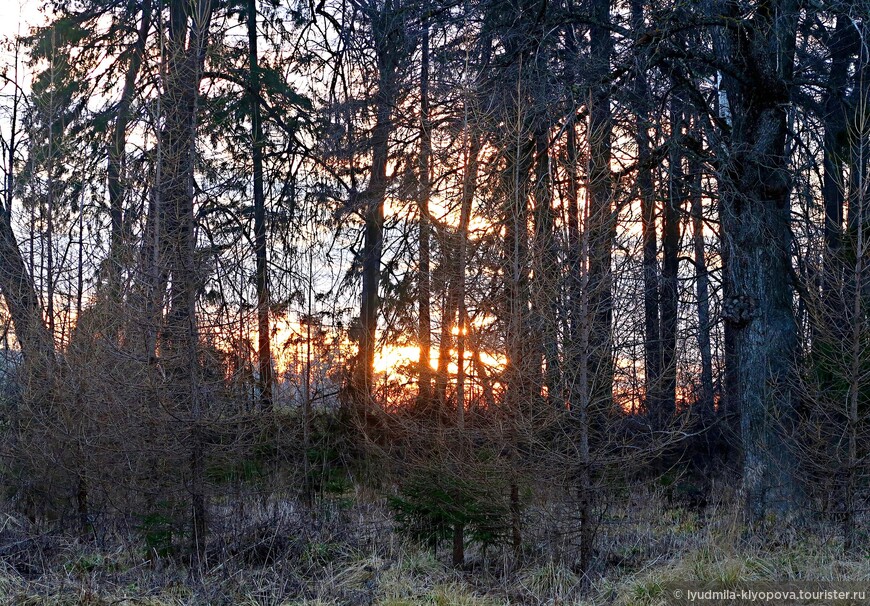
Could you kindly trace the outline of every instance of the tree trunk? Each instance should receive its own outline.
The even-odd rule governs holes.
[[[124,226],[124,205],[125,193],[123,179],[127,129],[130,121],[132,104],[136,91],[136,86],[151,24],[152,0],[145,0],[142,5],[140,24],[136,41],[130,51],[130,56],[121,96],[118,106],[112,133],[112,139],[108,149],[107,176],[111,225],[109,256],[107,262],[107,289],[110,298],[120,301],[120,288],[121,270],[124,261],[121,257],[126,238]]]
[[[637,185],[641,208],[644,303],[644,384],[646,410],[651,413],[661,409],[661,390],[660,381],[662,365],[659,312],[658,254],[656,222],[655,193],[652,173],[649,130],[650,126],[649,111],[650,93],[645,71],[646,55],[645,51],[635,79],[634,97],[637,105],[635,122],[638,153]],[[631,17],[635,35],[639,37],[644,30],[643,1],[631,0]]]
[[[419,264],[418,290],[419,319],[418,338],[420,352],[418,366],[418,407],[425,410],[429,408],[432,396],[431,369],[431,310],[430,306],[431,290],[430,261],[430,227],[429,212],[431,157],[431,126],[429,114],[429,31],[428,24],[424,23],[421,46],[421,80],[420,85],[421,107],[420,131],[419,172]]]
[[[589,124],[589,222],[586,227],[590,232],[589,268],[588,288],[590,292],[589,309],[593,322],[589,337],[591,408],[602,412],[608,409],[613,401],[613,367],[612,322],[613,312],[612,289],[612,246],[615,236],[615,212],[612,201],[611,145],[612,139],[612,120],[610,102],[610,63],[613,44],[610,31],[610,0],[592,0],[593,18],[589,36],[593,88],[590,93]]]
[[[567,127],[568,191],[568,245],[570,307],[568,324],[569,338],[566,347],[566,357],[570,362],[572,375],[569,380],[567,410],[576,424],[573,438],[577,453],[576,490],[580,529],[580,544],[579,563],[584,585],[588,583],[594,536],[592,522],[592,470],[591,463],[593,390],[598,390],[606,400],[597,404],[609,406],[612,380],[610,368],[610,314],[607,309],[610,299],[609,269],[610,261],[609,224],[611,220],[609,155],[610,115],[599,103],[609,104],[609,96],[600,89],[592,91],[589,127],[589,200],[580,212],[578,165],[580,159],[573,116]],[[610,42],[608,33],[597,26],[590,40],[596,62],[595,78],[603,78],[609,71]],[[594,6],[596,17],[604,23],[609,19],[609,2],[598,0]],[[590,252],[593,246],[604,258],[595,261],[597,284],[593,292],[590,270],[592,263]],[[576,35],[572,26],[568,34],[568,49],[576,51]],[[603,386],[593,379],[602,361],[605,365]],[[573,83],[575,66],[569,64],[567,76]],[[604,333],[598,332],[593,342],[592,331],[603,329]]]
[[[589,281],[589,266],[590,232],[587,212],[585,219],[582,239],[579,244],[578,271],[580,275],[580,286],[581,298],[577,306],[579,317],[578,325],[579,331],[577,380],[575,390],[576,394],[572,411],[578,421],[578,492],[580,527],[580,569],[586,579],[590,569],[593,544],[592,509],[591,429],[590,408],[592,393],[592,383],[590,379],[590,332],[594,322],[589,312],[590,292],[588,287]]]
[[[163,333],[166,355],[162,357],[174,391],[173,402],[188,420],[189,443],[192,549],[197,562],[202,564],[205,552],[207,503],[204,491],[205,458],[202,431],[202,408],[196,306],[199,278],[196,260],[196,244],[193,179],[198,97],[211,16],[211,3],[207,0],[198,0],[194,6],[182,0],[172,0],[167,51],[168,72],[162,107],[165,123],[161,132],[162,169],[158,184],[160,212],[158,217],[163,219],[159,252],[165,255],[165,268],[171,276],[170,305]]]
[[[465,564],[464,541],[464,526],[458,523],[454,525],[452,552],[452,563],[454,567],[461,568]]]
[[[458,306],[455,269],[456,263],[454,259],[456,251],[443,251],[442,265],[447,269],[447,290],[442,310],[438,360],[435,382],[435,408],[434,413],[440,420],[445,415],[447,401],[447,387],[449,380],[449,369],[453,340],[452,330]],[[453,238],[448,236],[452,248]]]
[[[247,0],[247,28],[249,48],[249,98],[252,126],[254,212],[254,242],[256,266],[257,315],[258,319],[258,358],[260,393],[260,405],[263,410],[272,409],[273,375],[271,350],[270,311],[270,298],[267,256],[267,228],[264,189],[263,158],[264,137],[262,130],[260,103],[260,82],[258,58],[257,23],[256,0]]]
[[[15,154],[17,149],[16,138],[18,131],[18,115],[20,99],[20,90],[17,84],[14,88],[11,121],[9,125],[8,162],[4,195],[4,208],[0,209],[0,288],[26,363],[32,368],[38,368],[40,364],[52,359],[54,355],[54,340],[45,325],[39,297],[34,282],[34,270],[33,247],[35,222],[31,214],[30,229],[30,261],[28,269],[12,227],[13,208],[15,189]],[[18,49],[16,45],[15,63],[16,67],[15,76],[17,82]]]
[[[372,20],[377,58],[378,85],[375,97],[376,122],[371,137],[372,161],[368,185],[362,196],[364,215],[364,246],[362,252],[362,287],[360,307],[360,334],[359,349],[354,369],[354,390],[357,406],[363,407],[357,413],[364,413],[373,399],[374,371],[379,303],[380,272],[384,241],[384,204],[387,186],[387,171],[389,138],[393,128],[392,109],[396,101],[398,60],[401,49],[396,48],[396,30],[399,20],[395,19],[393,3],[388,0]]]
[[[581,285],[583,273],[580,266],[579,183],[577,164],[579,160],[576,137],[576,125],[573,120],[567,126],[566,143],[568,180],[567,205],[568,249],[567,253],[569,302],[567,335],[565,351],[566,366],[563,379],[566,383],[566,409],[570,409],[576,398],[576,374],[581,352],[579,347],[581,316],[580,308],[583,295]]]
[[[709,303],[709,280],[706,259],[703,214],[703,170],[700,162],[695,155],[690,155],[689,170],[692,186],[690,193],[693,237],[694,266],[695,264],[698,328],[698,343],[701,360],[701,391],[698,400],[702,414],[708,419],[712,418],[714,411],[714,395],[711,340],[710,332],[711,326]]]
[[[540,364],[540,358],[530,353],[529,334],[529,301],[528,198],[529,178],[533,156],[533,143],[524,136],[522,107],[517,105],[512,108],[516,113],[515,131],[511,133],[513,140],[506,151],[507,163],[503,176],[505,197],[504,218],[504,269],[506,288],[503,316],[506,320],[507,363],[504,370],[505,394],[505,407],[509,425],[509,457],[511,469],[510,490],[511,538],[516,558],[521,558],[522,538],[518,481],[516,469],[519,464],[518,435],[521,420],[534,404],[534,364]],[[521,85],[517,84],[517,100],[521,99]]]
[[[660,426],[676,412],[676,383],[677,359],[676,355],[678,300],[678,263],[680,232],[681,209],[683,200],[683,162],[682,139],[683,118],[682,103],[677,97],[678,91],[672,92],[670,116],[671,134],[669,153],[668,182],[668,193],[663,215],[663,252],[661,294],[661,392],[660,408],[655,412],[654,416]]]
[[[823,296],[829,304],[830,311],[837,315],[836,309],[841,306],[834,301],[829,301],[841,284],[843,260],[840,256],[843,234],[844,202],[847,188],[843,178],[843,165],[848,153],[847,145],[846,88],[849,76],[848,71],[852,59],[859,51],[860,40],[855,31],[850,18],[842,14],[837,16],[836,24],[829,47],[831,62],[823,108],[824,132],[822,193],[824,204],[825,218],[824,227],[825,257],[822,282]],[[834,326],[839,324],[834,317],[830,317]]]
[[[858,48],[858,59],[855,71],[854,104],[851,131],[852,136],[848,220],[847,255],[841,255],[840,263],[847,259],[853,264],[844,281],[845,302],[848,307],[844,324],[848,328],[850,344],[849,391],[845,413],[847,450],[845,459],[845,482],[843,487],[844,507],[842,522],[844,550],[848,552],[854,550],[857,538],[857,519],[860,514],[860,483],[863,476],[862,454],[859,450],[861,419],[861,397],[866,375],[865,350],[867,323],[866,305],[867,295],[864,277],[867,254],[867,234],[870,227],[870,211],[868,207],[867,170],[870,153],[870,132],[866,120],[866,110],[870,92],[870,53],[865,43]],[[870,27],[866,20],[861,24],[860,39],[866,41]]]
[[[534,189],[535,209],[534,213],[535,259],[535,269],[537,286],[534,290],[535,327],[542,341],[543,359],[546,369],[543,382],[547,392],[547,400],[553,407],[560,399],[561,372],[559,359],[557,310],[560,304],[559,253],[555,241],[550,158],[548,135],[545,125],[540,125],[535,135],[535,163],[536,169]]]
[[[472,342],[471,363],[475,370],[481,384],[483,402],[487,410],[491,411],[495,409],[496,401],[491,378],[481,357],[480,346],[480,337],[476,335]],[[469,325],[469,332],[473,328]]]
[[[743,475],[749,518],[760,521],[769,513],[785,513],[797,507],[798,494],[794,465],[780,425],[791,419],[794,360],[797,336],[792,306],[791,269],[790,184],[786,146],[789,85],[792,76],[798,9],[796,0],[781,0],[759,4],[750,16],[735,13],[736,5],[728,4],[733,11],[722,16],[728,23],[716,49],[719,59],[730,63],[737,78],[727,74],[722,80],[731,110],[732,128],[725,133],[728,158],[723,158],[719,176],[725,282],[724,317],[733,330],[733,354],[727,357],[733,382],[729,399],[740,408],[740,429],[744,454]]]
[[[458,239],[457,271],[455,276],[458,325],[457,346],[458,353],[457,370],[457,411],[456,422],[459,429],[464,428],[465,402],[465,379],[466,375],[465,360],[466,343],[469,329],[465,299],[466,295],[465,273],[467,261],[468,233],[472,207],[477,182],[478,166],[478,158],[481,146],[480,135],[475,131],[471,136],[463,178]],[[468,117],[466,113],[466,133],[469,129]]]
[[[0,209],[0,288],[8,311],[15,329],[15,334],[20,346],[25,362],[33,368],[37,368],[40,362],[52,358],[54,347],[53,340],[45,325],[40,301],[33,278],[34,263],[33,256],[34,229],[35,221],[30,220],[30,266],[29,271],[19,247],[12,225],[15,184],[15,153],[17,148],[15,140],[18,130],[19,88],[15,85],[8,148],[8,164],[4,195],[4,208]],[[16,47],[16,81],[18,55]]]
[[[20,344],[25,361],[34,367],[49,360],[53,355],[53,341],[43,321],[42,310],[31,275],[27,270],[10,222],[11,208],[5,208],[0,221],[0,288],[14,325],[16,337]]]
[[[504,241],[506,288],[504,317],[507,321],[507,363],[505,369],[508,411],[513,415],[521,414],[523,405],[531,405],[533,392],[530,379],[535,374],[531,367],[535,362],[534,357],[528,355],[530,349],[528,327],[529,285],[528,220],[527,191],[532,153],[528,140],[516,141],[516,149],[511,150],[506,174],[507,188],[505,215],[505,236]]]

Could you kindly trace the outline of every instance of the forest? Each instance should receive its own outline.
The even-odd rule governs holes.
[[[803,582],[865,584],[870,580],[870,222],[870,1],[862,0],[23,0],[19,32],[0,41],[0,600],[25,605],[528,605],[681,604],[679,587],[726,589]]]

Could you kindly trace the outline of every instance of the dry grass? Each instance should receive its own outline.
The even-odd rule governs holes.
[[[624,504],[623,509],[611,508],[602,522],[597,543],[598,572],[585,591],[568,553],[559,562],[531,552],[519,568],[504,553],[494,550],[485,557],[470,549],[471,570],[458,571],[447,565],[446,553],[437,556],[394,535],[382,507],[368,502],[320,519],[308,531],[305,520],[291,520],[296,507],[270,509],[280,515],[269,531],[283,550],[263,562],[252,562],[235,554],[216,559],[201,573],[195,573],[182,562],[149,558],[137,545],[116,545],[113,549],[56,537],[39,556],[42,567],[40,574],[23,574],[0,558],[0,603],[13,605],[82,606],[130,605],[143,606],[234,605],[379,606],[499,606],[519,603],[538,606],[599,605],[653,606],[666,603],[665,589],[669,584],[697,582],[724,588],[744,583],[795,580],[836,581],[870,581],[870,562],[865,554],[844,559],[837,541],[825,539],[822,527],[801,536],[787,531],[766,532],[763,539],[745,534],[737,509],[721,501],[703,514],[677,509],[663,509],[655,494],[644,494]]]

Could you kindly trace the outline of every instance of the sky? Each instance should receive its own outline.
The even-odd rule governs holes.
[[[0,0],[0,38],[5,39],[18,33],[26,34],[30,26],[42,21],[39,11],[42,4],[42,0]]]
[[[40,10],[43,4],[43,0],[0,0],[0,68],[11,77],[14,77],[11,66],[14,60],[14,52],[6,42],[12,39],[17,35],[27,35],[33,26],[44,23],[45,19]],[[20,56],[19,71],[17,78],[19,86],[26,91],[30,85],[30,80],[26,65],[26,56]],[[9,93],[8,86],[4,85],[0,92]]]

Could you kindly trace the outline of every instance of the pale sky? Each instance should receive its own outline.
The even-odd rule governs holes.
[[[0,39],[6,39],[18,33],[27,34],[31,26],[45,21],[39,11],[43,0],[0,0]]]

